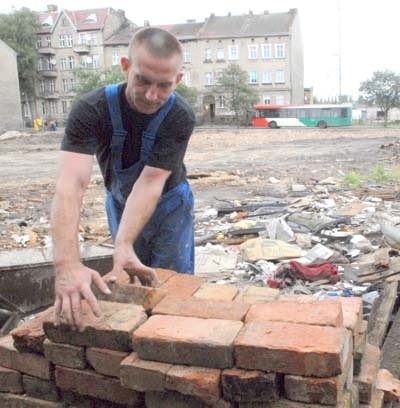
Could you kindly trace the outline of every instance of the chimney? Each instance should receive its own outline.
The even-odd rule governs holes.
[[[58,11],[58,9],[57,5],[51,4],[49,5],[47,5],[47,11],[50,12],[54,12]]]
[[[249,10],[249,16],[253,16],[253,11],[251,10]]]

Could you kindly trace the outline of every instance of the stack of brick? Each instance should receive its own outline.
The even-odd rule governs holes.
[[[358,406],[359,393],[372,400],[373,393],[367,383],[374,380],[364,375],[360,359],[364,352],[365,341],[361,298],[340,298],[333,300],[316,301],[307,296],[281,296],[277,289],[250,287],[240,290],[234,286],[210,284],[195,276],[182,275],[159,269],[160,285],[157,289],[129,285],[126,275],[115,284],[110,298],[100,300],[103,315],[98,318],[92,314],[86,303],[82,302],[85,330],[76,332],[65,325],[54,326],[52,307],[0,339],[0,407],[73,407],[222,408],[248,408],[267,407],[288,408],[336,406],[345,408]],[[353,380],[353,371],[363,384],[358,391],[358,382]]]

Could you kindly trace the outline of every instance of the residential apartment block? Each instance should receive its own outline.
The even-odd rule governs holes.
[[[198,116],[201,121],[212,121],[232,114],[226,106],[224,96],[214,94],[213,89],[222,71],[232,63],[238,64],[248,75],[248,82],[258,94],[260,103],[275,104],[304,103],[304,76],[303,47],[298,13],[295,8],[283,13],[271,13],[217,16],[212,14],[203,22],[189,21],[183,24],[172,24],[161,27],[173,33],[182,42],[184,57],[184,83],[188,86],[196,88],[198,92]],[[75,11],[58,10],[50,7],[46,13],[40,13],[41,28],[37,37],[37,46],[40,56],[38,68],[39,78],[37,89],[36,107],[38,115],[54,119],[62,120],[67,117],[75,92],[76,81],[74,70],[80,67],[87,69],[95,69],[119,65],[121,56],[126,54],[131,36],[138,27],[125,18],[123,11],[116,11],[111,8]]]

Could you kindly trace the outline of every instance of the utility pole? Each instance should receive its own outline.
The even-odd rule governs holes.
[[[342,66],[341,55],[341,0],[338,0],[338,79],[339,103],[341,102],[342,90],[342,69],[341,64]]]

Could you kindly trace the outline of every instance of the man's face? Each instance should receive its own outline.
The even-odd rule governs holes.
[[[157,57],[148,52],[145,46],[142,45],[135,50],[130,61],[123,58],[121,61],[122,67],[127,79],[126,97],[131,107],[142,113],[151,114],[157,111],[168,99],[182,78],[182,74],[180,71],[180,66],[181,60],[177,54],[169,58],[163,58]]]

